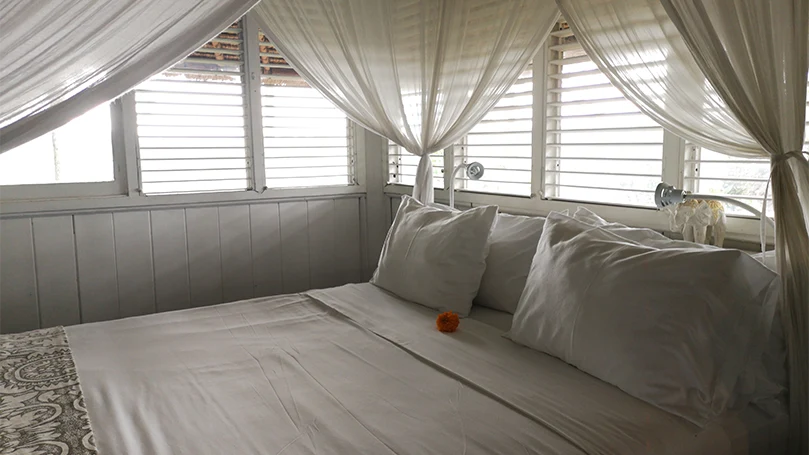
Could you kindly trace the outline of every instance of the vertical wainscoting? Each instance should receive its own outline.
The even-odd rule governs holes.
[[[25,328],[35,328],[40,326],[40,320],[38,300],[39,295],[34,252],[32,221],[28,219],[12,219],[0,221],[0,332],[15,331],[16,327]],[[4,318],[2,314],[9,315]]]
[[[153,262],[153,254],[151,220],[150,212],[146,211],[138,212],[121,212],[113,214],[113,226],[116,238],[126,240],[115,242],[115,249],[118,291],[118,305],[121,317],[127,317],[153,313],[157,311],[155,296],[155,278]]]
[[[101,213],[7,218],[0,219],[0,333],[11,333],[45,327],[100,321],[332,286],[361,281],[363,274],[362,206],[365,197],[358,195],[341,198],[131,211],[113,211]]]

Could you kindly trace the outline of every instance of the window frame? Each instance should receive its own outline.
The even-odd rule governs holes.
[[[121,98],[109,103],[111,126],[111,144],[113,164],[113,180],[105,182],[46,183],[15,185],[0,185],[0,202],[4,203],[23,200],[60,199],[69,198],[115,196],[127,194],[128,177],[126,167],[125,122],[124,108]]]
[[[522,196],[466,191],[460,188],[456,189],[455,202],[467,206],[497,205],[505,212],[528,215],[546,215],[552,211],[568,210],[572,212],[579,206],[583,206],[613,221],[635,226],[670,232],[668,214],[653,207],[645,207],[556,198],[550,199],[545,197],[543,190],[547,176],[544,171],[546,163],[547,110],[546,101],[549,82],[547,61],[550,57],[551,40],[547,39],[533,59],[534,65],[532,143],[531,196]],[[683,189],[686,141],[664,128],[661,180]],[[727,238],[747,242],[759,242],[759,220],[750,215],[727,215]],[[390,198],[412,193],[412,186],[386,182],[384,191]],[[451,172],[455,163],[452,145],[444,151],[445,172]],[[447,202],[450,190],[446,187],[435,191],[435,199],[440,202]],[[770,228],[767,232],[768,243],[773,243],[774,234]],[[386,149],[384,162],[388,163]]]
[[[414,165],[402,164],[401,157],[408,153],[403,147],[398,145],[387,139],[386,142],[385,160],[387,164],[384,177],[386,185],[391,184],[400,185],[406,187],[412,187],[412,185],[405,183],[391,181],[391,166],[399,167],[404,165],[416,167]],[[452,148],[452,145],[446,149],[442,150],[440,156],[442,160],[442,166],[433,166],[433,190],[446,190],[448,183],[448,177],[454,166],[451,162],[449,166],[446,160],[447,154],[447,150]],[[390,153],[391,147],[395,147],[398,151],[394,157]],[[401,179],[403,173],[397,173],[397,179]],[[436,177],[436,173],[440,174],[440,180]],[[417,162],[415,155],[410,156]],[[438,151],[429,155],[436,155]],[[437,184],[441,181],[441,185]]]
[[[231,202],[244,202],[266,200],[296,200],[304,198],[366,193],[366,152],[364,130],[350,119],[347,126],[348,133],[349,159],[354,161],[351,171],[353,183],[337,185],[271,189],[266,186],[261,97],[261,77],[258,38],[259,27],[253,12],[242,17],[244,38],[244,82],[246,126],[248,156],[252,169],[249,175],[252,188],[244,191],[173,194],[145,194],[141,192],[140,150],[138,146],[137,119],[133,89],[111,103],[113,153],[115,181],[109,182],[39,184],[0,186],[0,215],[8,215],[101,210],[132,207],[136,208]]]
[[[354,173],[356,184],[271,190],[257,182],[265,182],[263,134],[252,134],[262,130],[260,80],[260,60],[258,56],[258,25],[252,12],[244,16],[245,41],[245,92],[247,96],[248,131],[254,189],[236,192],[144,195],[139,192],[140,178],[137,126],[133,93],[129,92],[111,103],[114,177],[112,182],[42,184],[0,186],[0,216],[10,216],[26,214],[91,212],[97,210],[215,204],[231,202],[238,203],[266,200],[299,200],[305,198],[367,193],[366,182],[367,153],[371,152],[367,179],[384,187],[370,189],[392,197],[413,192],[411,186],[387,182],[388,168],[387,141],[377,150],[376,141],[368,141],[375,149],[367,150],[365,129],[350,121],[350,146],[354,147]],[[578,201],[544,198],[545,168],[547,61],[550,54],[549,39],[534,57],[531,196],[522,196],[455,190],[458,204],[473,205],[497,204],[505,211],[531,215],[544,215],[551,211],[586,207],[610,219],[632,225],[669,231],[668,216],[651,207],[646,208]],[[684,184],[685,141],[668,131],[664,131],[662,180],[681,188]],[[758,242],[759,221],[751,216],[730,215],[728,219],[728,238]],[[453,145],[444,149],[444,176],[450,175],[456,163]],[[444,189],[435,188],[436,200],[446,201],[449,195],[446,178]],[[768,229],[768,237],[772,242],[773,232]]]
[[[252,111],[253,119],[257,119],[252,130],[258,133],[252,136],[255,149],[260,153],[262,166],[261,179],[256,178],[256,187],[261,191],[275,191],[291,189],[326,188],[338,188],[359,185],[359,156],[356,137],[361,132],[356,123],[343,113],[345,120],[346,146],[347,183],[317,184],[310,186],[293,186],[287,187],[271,186],[271,179],[267,179],[267,171],[273,169],[272,165],[268,165],[266,156],[267,148],[272,148],[274,144],[265,144],[264,128],[272,128],[271,124],[265,127],[263,109],[272,106],[264,104],[263,98],[273,98],[273,96],[262,95],[263,79],[274,77],[263,73],[260,58],[260,46],[266,46],[268,42],[260,43],[258,35],[260,32],[266,36],[252,14],[247,14],[245,21],[245,30],[255,42],[246,44],[250,46],[249,52],[255,52],[254,56],[247,56],[249,65],[244,66],[250,70],[251,77],[247,78],[249,83],[255,87],[255,94],[251,89],[249,95],[248,105],[257,107],[257,111]],[[307,176],[299,176],[294,178],[310,178]],[[270,156],[270,164],[275,159]],[[257,183],[264,181],[264,186]],[[312,148],[319,148],[319,146],[312,146]],[[289,64],[284,58],[285,64]],[[342,177],[342,173],[336,176]]]
[[[476,148],[485,149],[489,147],[525,147],[530,149],[531,157],[517,157],[512,156],[508,158],[527,162],[529,167],[528,172],[528,181],[503,182],[489,181],[489,183],[503,183],[521,185],[528,185],[528,194],[501,190],[502,191],[475,189],[470,187],[471,180],[464,177],[463,172],[457,175],[455,180],[456,190],[494,195],[503,195],[526,198],[536,194],[533,185],[534,146],[534,136],[537,129],[534,120],[536,113],[534,109],[536,98],[536,73],[535,63],[532,59],[521,72],[520,77],[529,69],[531,74],[530,79],[532,87],[531,94],[531,130],[504,131],[499,133],[483,132],[471,130],[447,149],[451,155],[450,162],[452,166],[445,172],[447,176],[454,170],[456,166],[465,162],[471,162],[480,160],[487,169],[496,172],[503,172],[503,170],[495,166],[488,166],[486,157],[478,158],[469,154],[469,148]],[[480,135],[517,134],[526,134],[530,136],[529,143],[517,143],[505,142],[504,145],[470,144],[470,136]],[[517,118],[489,120],[484,116],[481,122],[487,121],[491,123],[501,122],[505,123],[526,121],[527,119]],[[519,83],[524,83],[528,79],[519,77],[509,90]],[[485,171],[479,182],[486,184],[488,177]],[[526,169],[510,169],[505,172],[526,172]],[[527,110],[529,105],[516,105]],[[520,92],[518,96],[527,94],[529,92]],[[499,101],[492,109],[498,108]],[[509,96],[508,92],[501,100]],[[448,183],[444,188],[449,190]],[[509,108],[516,107],[511,104]]]
[[[737,177],[729,176],[725,177],[703,176],[703,165],[718,164],[709,158],[703,159],[703,149],[710,153],[715,153],[705,147],[686,142],[684,157],[685,162],[682,173],[683,182],[681,188],[693,193],[712,194],[713,192],[704,188],[700,188],[701,180],[720,182],[739,182],[748,177]],[[769,160],[765,158],[745,158],[728,156],[727,164],[755,165],[755,164],[768,166]],[[755,195],[731,194],[726,193],[720,195],[734,198],[758,208],[763,203],[763,197]],[[754,217],[743,209],[734,213],[727,213],[728,217]],[[771,188],[767,198],[768,212],[773,211],[772,190]],[[768,180],[754,178],[755,183],[764,184]]]

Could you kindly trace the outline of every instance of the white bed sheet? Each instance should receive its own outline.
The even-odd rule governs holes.
[[[553,430],[507,408],[485,394],[419,360],[328,307],[304,295],[289,295],[66,328],[100,455],[165,455],[338,454],[343,455],[376,454],[580,454],[584,452]]]
[[[504,333],[510,330],[513,318],[513,314],[503,311],[493,309],[478,305],[473,305],[468,318],[475,320],[494,327]]]
[[[600,436],[609,445],[608,438],[636,438],[647,443],[657,441],[660,445],[651,444],[649,453],[761,455],[778,455],[786,453],[787,411],[772,417],[752,406],[737,414],[730,415],[702,430],[679,418],[672,416],[572,367],[557,359],[518,345],[501,336],[507,322],[510,328],[510,314],[475,306],[469,317],[461,320],[461,330],[470,334],[471,340],[453,337],[453,344],[434,343],[429,339],[445,337],[418,319],[432,320],[436,312],[402,300],[371,285],[361,284],[308,293],[352,318],[356,318],[362,325],[402,346],[422,358],[486,388],[516,407],[525,406],[546,416],[558,410],[569,412],[575,427],[567,430],[582,434],[596,428],[609,430]],[[510,378],[516,370],[530,379],[522,381]],[[615,453],[637,453],[627,447]],[[372,307],[360,302],[374,302]],[[518,389],[528,386],[524,393]],[[491,368],[480,369],[481,364]]]
[[[733,425],[716,425],[696,435],[694,426],[652,407],[553,358],[516,345],[500,336],[503,331],[473,319],[463,319],[458,333],[447,335],[434,330],[434,310],[402,301],[367,283],[311,292],[306,295],[289,295],[66,328],[100,455],[128,454],[175,455],[332,453],[337,454],[500,454],[523,453],[550,454],[747,454],[727,429]],[[743,430],[740,419],[730,419]]]

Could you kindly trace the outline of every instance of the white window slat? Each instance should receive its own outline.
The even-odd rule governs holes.
[[[728,196],[759,208],[763,203],[765,189],[769,175],[770,165],[768,160],[739,158],[695,146],[687,143],[684,176],[684,183],[685,189],[695,192]],[[729,204],[724,204],[726,213],[735,215],[750,216],[748,211]],[[771,189],[768,198],[768,215],[773,216],[772,195]]]
[[[269,188],[311,187],[356,184],[354,170],[356,159],[352,143],[350,122],[345,114],[304,81],[284,59],[264,34],[260,32],[258,37],[261,74],[261,105],[266,183]]]
[[[388,183],[392,183],[413,186],[420,157],[407,152],[404,148],[390,141],[389,140],[387,157],[388,159]],[[444,188],[444,155],[442,150],[431,154],[431,159],[433,167],[433,187],[439,189]]]
[[[490,112],[452,149],[456,164],[463,162],[480,162],[485,168],[483,176],[480,180],[469,180],[465,174],[460,172],[455,181],[456,189],[468,191],[523,196],[531,195],[532,163],[533,89],[534,85],[533,66],[529,66]]]
[[[190,170],[206,170],[229,169],[244,170],[244,161],[239,158],[219,158],[201,159],[197,158],[189,159],[168,159],[163,158],[159,159],[141,161],[141,169],[144,173],[150,171]]]
[[[248,179],[223,180],[198,180],[186,181],[158,182],[149,182],[149,194],[157,195],[164,194],[182,194],[212,192],[226,192],[241,191],[250,184]]]
[[[560,22],[559,29],[553,33],[550,51],[547,98],[545,176],[544,192],[547,198],[638,206],[654,206],[653,190],[662,177],[664,130],[623,96],[598,69],[586,54],[564,22]]]
[[[240,25],[229,28],[173,67],[139,85],[134,92],[139,152],[141,191],[145,194],[177,194],[201,192],[240,191],[251,189],[251,162],[246,119],[247,113],[245,97],[243,43]]]

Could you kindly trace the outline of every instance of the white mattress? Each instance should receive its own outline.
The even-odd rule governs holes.
[[[485,454],[535,453],[540,454],[746,454],[730,429],[744,432],[743,421],[734,417],[699,432],[693,425],[650,406],[551,357],[516,345],[501,337],[502,330],[468,317],[455,334],[443,334],[434,329],[435,311],[397,299],[371,285],[352,285],[300,295],[289,295],[66,328],[100,455],[125,454],[135,455],[292,454]]]

